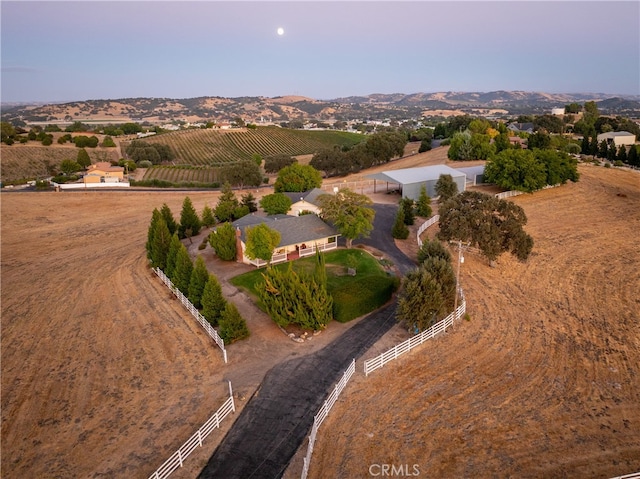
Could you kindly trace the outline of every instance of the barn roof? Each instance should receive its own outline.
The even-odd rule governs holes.
[[[386,171],[374,174],[367,175],[365,177],[383,181],[400,184],[400,185],[416,183],[421,183],[432,180],[438,180],[441,175],[450,174],[453,178],[460,177],[466,177],[465,173],[445,165],[433,165],[433,166],[410,168]]]

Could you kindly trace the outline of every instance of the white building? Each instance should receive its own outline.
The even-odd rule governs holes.
[[[636,140],[635,134],[625,131],[621,131],[617,132],[610,132],[604,133],[597,135],[597,139],[598,143],[606,140],[609,145],[613,145],[617,148],[622,145],[634,145]]]

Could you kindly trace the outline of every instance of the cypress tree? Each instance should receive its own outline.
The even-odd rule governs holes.
[[[219,322],[219,333],[225,344],[229,344],[235,341],[243,339],[250,335],[246,322],[242,317],[236,307],[233,303],[228,302],[222,312]]]
[[[409,235],[409,230],[405,222],[404,210],[401,206],[398,210],[393,228],[392,233],[393,238],[400,239],[407,239]]]
[[[156,225],[159,220],[161,216],[159,212],[156,207],[153,211],[152,216],[148,230],[148,237],[146,242],[145,247],[147,253],[147,257],[151,262],[152,258],[152,248],[153,240],[156,228]]]
[[[166,223],[172,236],[177,230],[178,226],[173,216],[172,212],[166,203],[164,203],[161,208],[160,212]]]
[[[188,296],[189,300],[196,308],[201,309],[202,307],[201,300],[203,292],[209,276],[208,270],[202,257],[198,256],[192,271],[188,291]]]
[[[171,279],[173,275],[175,270],[177,254],[179,250],[182,245],[178,237],[177,233],[174,233],[171,238],[169,248],[166,259],[165,271],[165,275]]]
[[[187,250],[185,246],[181,244],[176,257],[176,263],[171,280],[175,287],[185,295],[188,295],[188,291],[191,278],[191,274],[193,269],[193,264],[190,258]]]
[[[181,212],[180,223],[178,230],[180,238],[195,236],[199,233],[201,226],[200,220],[190,198],[188,196],[184,199]]]
[[[203,209],[201,217],[202,217],[202,225],[206,227],[210,227],[214,226],[216,222],[215,217],[213,213],[213,211],[206,203]]]
[[[166,265],[166,261],[169,249],[170,248],[171,236],[164,219],[161,217],[156,221],[151,246],[151,265],[165,271]]]
[[[324,254],[316,247],[316,258],[314,272],[314,278],[317,284],[325,288],[327,287],[327,276],[325,259]]]
[[[628,161],[626,148],[624,145],[620,145],[617,155],[616,159],[622,162],[623,163],[627,163]]]
[[[209,274],[208,279],[203,290],[201,298],[202,314],[208,322],[214,326],[217,325],[224,310],[227,302],[223,296],[220,284],[214,275]]]
[[[420,190],[420,194],[418,200],[416,204],[416,214],[421,217],[427,218],[431,217],[432,213],[431,202],[431,198],[427,194],[426,186],[422,185]]]
[[[415,223],[414,202],[411,198],[403,198],[400,203],[400,207],[404,210],[404,221],[405,225],[412,225]]]

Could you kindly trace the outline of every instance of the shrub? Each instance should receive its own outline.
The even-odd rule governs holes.
[[[226,345],[242,339],[247,338],[250,334],[246,322],[242,317],[236,307],[233,303],[228,302],[219,320],[219,334]]]

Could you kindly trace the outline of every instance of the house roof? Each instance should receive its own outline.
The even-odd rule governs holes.
[[[317,188],[303,192],[285,192],[284,194],[291,199],[293,205],[299,201],[303,200],[314,205],[318,206],[316,201],[319,196],[323,194],[329,194],[324,190]]]
[[[233,222],[233,226],[241,230],[241,240],[246,243],[246,228],[262,223],[266,223],[271,228],[279,232],[282,236],[278,247],[296,244],[309,243],[332,236],[339,236],[334,228],[326,223],[316,215],[311,214],[300,216],[277,215],[269,216],[262,216],[248,215]]]
[[[604,139],[612,139],[616,137],[627,137],[634,136],[635,138],[635,134],[625,131],[619,131],[617,132],[608,132],[597,135],[597,139],[599,140]]]
[[[100,171],[123,172],[125,167],[111,165],[111,163],[107,162],[98,162],[87,167],[87,172],[90,173],[94,171]]]
[[[432,180],[437,180],[442,175],[450,174],[453,178],[460,177],[466,177],[465,173],[445,165],[433,165],[433,166],[410,168],[386,171],[374,174],[367,175],[365,177],[398,184],[402,185],[406,184],[421,183]]]

